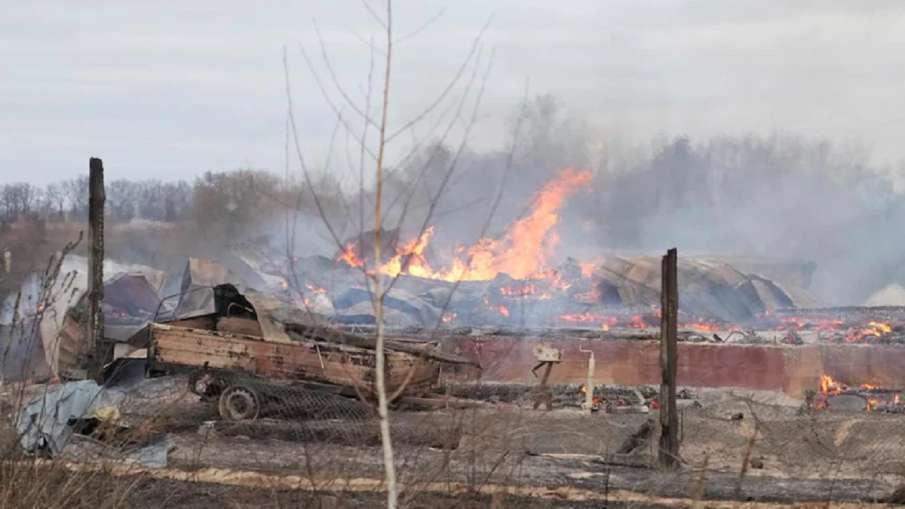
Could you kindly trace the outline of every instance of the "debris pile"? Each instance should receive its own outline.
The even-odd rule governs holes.
[[[839,381],[828,375],[824,374],[820,376],[820,390],[809,393],[806,402],[807,407],[816,410],[857,411],[905,414],[905,403],[902,399],[904,390],[898,389],[886,388],[866,383],[854,386],[849,385]]]

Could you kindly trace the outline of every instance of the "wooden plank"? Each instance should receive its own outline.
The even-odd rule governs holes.
[[[245,318],[233,317],[222,317],[217,320],[216,330],[220,332],[233,333],[262,336],[263,336],[261,326],[257,320]]]
[[[351,346],[300,340],[291,344],[270,342],[254,337],[152,324],[150,328],[155,362],[165,365],[204,366],[215,369],[240,370],[259,376],[277,378],[319,380],[324,382],[357,386],[370,392],[374,374],[374,353],[368,350]],[[394,391],[405,384],[416,390],[432,385],[439,375],[439,366],[409,354],[397,352],[387,352],[387,385]]]

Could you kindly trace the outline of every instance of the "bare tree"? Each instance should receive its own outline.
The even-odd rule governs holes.
[[[314,178],[301,148],[293,107],[288,62],[284,55],[288,109],[287,153],[292,139],[299,166],[318,214],[338,249],[343,249],[346,229],[352,224],[347,218],[358,216],[359,253],[364,253],[365,216],[373,213],[373,257],[360,266],[370,292],[376,327],[375,356],[375,387],[387,496],[387,507],[397,507],[399,494],[393,443],[390,426],[389,402],[400,393],[388,395],[385,377],[385,299],[399,275],[388,277],[379,271],[387,249],[395,251],[395,236],[388,240],[384,234],[390,208],[397,207],[395,214],[396,231],[411,211],[412,200],[422,185],[419,178],[406,184],[394,175],[393,165],[388,164],[388,146],[395,140],[402,140],[401,134],[410,133],[416,139],[415,130],[422,124],[429,124],[428,119],[434,119],[423,139],[415,140],[410,150],[404,151],[397,167],[405,167],[423,148],[432,144],[442,145],[456,128],[461,128],[462,138],[451,154],[442,171],[441,185],[428,195],[422,219],[418,221],[419,237],[427,229],[436,207],[436,203],[456,169],[477,118],[483,86],[474,87],[482,64],[480,57],[480,42],[483,31],[476,37],[470,51],[458,71],[449,83],[425,109],[394,129],[390,127],[389,115],[392,104],[391,84],[393,73],[394,44],[408,35],[395,40],[392,2],[388,0],[384,12],[378,13],[365,1],[363,5],[381,28],[384,44],[378,48],[372,40],[367,44],[371,55],[364,106],[358,104],[338,80],[317,29],[325,69],[337,98],[330,94],[327,86],[303,46],[302,54],[328,106],[333,110],[337,124],[347,141],[358,148],[358,195],[357,214],[347,205],[344,224],[330,218],[321,194],[314,191]],[[371,113],[375,52],[383,57],[382,80],[379,99],[373,102],[379,112],[376,116]],[[395,200],[386,208],[386,184],[395,179],[400,188]],[[366,166],[373,163],[374,191],[372,195],[365,192]],[[422,176],[434,162],[431,156],[415,174]],[[361,121],[361,129],[352,124],[350,116]],[[490,66],[488,60],[483,77],[485,83]],[[287,226],[287,235],[291,235],[292,228]],[[329,161],[323,171],[330,171]],[[287,254],[292,258],[291,248]]]
[[[58,217],[62,218],[64,214],[65,195],[62,184],[58,183],[52,183],[47,186],[45,190],[45,197],[47,201],[49,211],[53,211]]]

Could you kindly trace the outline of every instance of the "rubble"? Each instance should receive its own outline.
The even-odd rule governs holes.
[[[40,395],[24,404],[18,412],[15,420],[20,446],[28,453],[52,457],[65,454],[70,457],[93,460],[112,458],[138,463],[144,466],[160,468],[167,466],[167,455],[172,446],[164,434],[146,440],[131,431],[122,420],[121,407],[128,396],[128,391],[118,388],[100,386],[90,379],[47,387]]]

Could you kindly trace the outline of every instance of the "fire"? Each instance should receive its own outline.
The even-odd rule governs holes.
[[[309,282],[305,284],[306,289],[311,292],[317,294],[324,294],[326,293],[326,289],[321,287],[318,287],[313,284]]]
[[[586,311],[581,313],[568,313],[559,315],[558,319],[564,322],[573,323],[578,323],[599,324],[602,331],[609,331],[611,327],[615,326],[619,323],[619,319],[615,317],[603,315]]]
[[[591,260],[579,262],[579,266],[581,274],[583,278],[590,278],[601,261],[601,258],[598,257]]]
[[[846,335],[846,341],[851,342],[859,342],[871,337],[881,337],[891,333],[893,329],[890,324],[882,322],[871,321],[862,329],[856,330]]]
[[[543,274],[547,265],[547,256],[558,243],[558,237],[553,230],[559,220],[559,211],[565,199],[576,191],[590,182],[592,175],[590,171],[582,171],[571,169],[566,169],[561,171],[557,178],[547,183],[534,198],[531,211],[527,216],[510,225],[502,239],[483,238],[466,250],[467,259],[457,258],[451,270],[446,273],[446,277],[455,280],[488,280],[500,273],[505,273],[516,279],[524,279]]]
[[[433,270],[423,254],[434,233],[433,227],[427,228],[420,236],[397,248],[395,255],[380,266],[377,272],[391,276],[402,273],[420,277],[450,281],[489,280],[503,272],[515,279],[545,278],[558,289],[565,289],[569,285],[548,269],[548,258],[560,240],[553,228],[559,223],[559,212],[566,199],[580,188],[589,184],[593,174],[589,171],[566,168],[546,184],[533,198],[530,211],[527,215],[511,224],[501,238],[481,238],[472,246],[458,248],[450,266],[444,270]],[[364,264],[353,244],[347,244],[338,259],[354,268]]]
[[[582,396],[582,398],[586,397],[587,393],[588,393],[588,389],[586,384],[581,384],[578,389],[578,393]],[[602,403],[602,399],[598,396],[592,395],[592,406],[597,407]]]
[[[629,324],[629,327],[633,328],[642,329],[649,327],[641,315],[633,315]]]
[[[338,261],[341,261],[352,267],[362,267],[364,264],[363,260],[359,257],[354,243],[350,242],[344,246],[342,252],[339,257]]]
[[[504,305],[499,305],[497,309],[500,315],[501,315],[505,317],[509,317],[510,313],[508,307]]]
[[[403,272],[416,276],[423,277],[431,277],[433,272],[423,254],[433,235],[434,231],[433,225],[425,229],[423,233],[418,237],[404,244],[396,249],[396,254],[380,267],[380,273],[394,277]]]
[[[706,322],[698,322],[692,323],[684,324],[680,327],[689,329],[700,332],[715,332],[720,330],[722,328],[720,326],[714,323]]]
[[[821,392],[825,395],[832,395],[841,393],[843,390],[847,389],[847,386],[835,380],[830,376],[825,374],[820,376],[820,382]]]
[[[450,323],[456,320],[457,316],[457,313],[453,312],[446,312],[442,315],[441,319],[443,323]]]
[[[840,329],[845,323],[841,320],[835,319],[796,317],[784,317],[779,321],[789,329],[801,330],[834,331]]]

